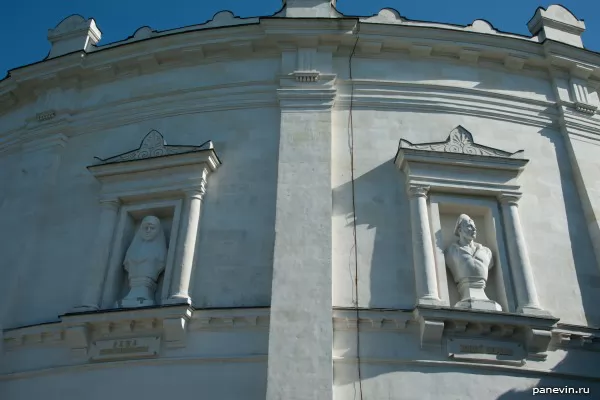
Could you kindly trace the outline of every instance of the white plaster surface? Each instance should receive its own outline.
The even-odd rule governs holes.
[[[281,119],[281,135],[277,199],[276,235],[273,266],[273,293],[271,301],[271,312],[269,344],[269,366],[267,398],[273,400],[287,398],[326,399],[332,396],[331,368],[332,330],[331,313],[331,191],[330,187],[331,167],[331,117],[328,111],[308,113],[283,112]],[[286,384],[288,367],[297,378],[293,382]]]
[[[460,88],[481,90],[487,92],[508,95],[514,95],[524,99],[548,101],[553,101],[555,96],[551,85],[549,81],[533,74],[514,73],[504,70],[500,71],[493,68],[482,68],[450,62],[441,63],[433,60],[403,57],[396,57],[392,59],[380,59],[375,62],[369,58],[356,57],[353,61],[353,78],[357,80],[367,79],[381,82],[372,82],[371,85],[382,89],[392,85],[385,83],[409,83],[413,85],[431,85],[426,90],[441,86],[451,87],[455,90]],[[334,61],[337,70],[346,72],[348,62],[346,58],[336,57]]]
[[[559,388],[570,387],[590,389],[590,394],[600,389],[599,385],[595,382],[563,379],[517,376],[503,372],[491,372],[479,369],[475,373],[472,369],[455,365],[421,366],[408,363],[404,364],[390,365],[386,363],[378,364],[363,364],[361,368],[363,379],[363,393],[365,398],[372,393],[377,393],[380,398],[395,399],[426,400],[443,399],[487,399],[506,400],[531,398],[533,387],[555,387]],[[340,379],[335,391],[334,399],[352,399],[357,388],[352,382],[345,383]],[[355,374],[356,365],[335,365],[339,375]]]
[[[99,210],[97,196],[99,185],[84,168],[94,162],[93,157],[114,155],[137,147],[142,136],[154,127],[161,130],[172,144],[200,144],[212,138],[223,159],[231,159],[208,184],[209,189],[204,199],[202,223],[192,287],[193,296],[197,305],[207,307],[264,306],[269,304],[271,283],[276,167],[278,139],[277,134],[278,115],[275,110],[265,109],[239,113],[239,119],[233,117],[233,111],[149,121],[105,131],[100,134],[73,137],[64,152],[61,165],[50,169],[55,156],[29,152],[17,168],[19,179],[6,182],[12,198],[39,189],[40,183],[48,188],[42,197],[25,195],[26,200],[18,202],[7,198],[2,207],[7,211],[12,202],[13,209],[5,214],[14,239],[23,243],[23,247],[5,246],[2,250],[8,259],[15,257],[15,265],[24,265],[9,272],[12,276],[20,275],[17,290],[11,283],[7,308],[6,327],[51,321],[75,305],[79,295],[77,288],[85,278],[86,257],[94,240]],[[79,194],[62,199],[64,194],[75,191]],[[27,295],[30,289],[35,291],[35,297]],[[253,152],[246,151],[250,147],[257,146]],[[68,252],[62,247],[70,242]],[[39,237],[48,238],[35,244]],[[20,311],[15,313],[17,303]]]
[[[354,194],[350,175],[348,55],[354,42],[353,21],[337,19],[328,1],[288,1],[288,17],[323,16],[319,21],[297,19],[289,32],[284,19],[253,20],[247,28],[226,12],[216,15],[212,24],[235,27],[170,35],[153,34],[152,39],[92,52],[72,77],[70,55],[53,60],[56,76],[42,64],[15,71],[20,80],[0,81],[0,104],[8,98],[16,103],[0,110],[0,273],[0,325],[4,329],[0,357],[0,399],[128,398],[202,397],[218,399],[354,399],[356,380],[356,334],[348,317],[332,323],[332,307],[355,310],[355,260],[358,264],[358,307],[395,310],[404,316],[393,321],[380,316],[360,321],[362,372],[364,398],[409,398],[511,399],[529,395],[533,385],[598,387],[587,378],[598,378],[596,357],[599,338],[600,263],[600,241],[596,138],[600,125],[597,115],[576,111],[569,93],[570,71],[582,51],[497,33],[483,20],[452,32],[433,29],[427,45],[403,34],[413,28],[396,12],[384,10],[363,29],[385,32],[386,44],[361,42],[353,61],[353,110]],[[430,348],[413,313],[416,299],[409,204],[403,175],[393,163],[401,138],[414,143],[443,141],[458,124],[470,130],[478,144],[509,152],[523,150],[529,162],[518,179],[523,193],[518,209],[540,305],[560,321],[550,330],[535,328],[525,366],[502,366],[449,360],[442,348]],[[105,158],[134,149],[152,128],[162,132],[169,145],[198,145],[211,139],[223,165],[209,177],[202,205],[190,291],[194,306],[207,316],[169,320],[165,332],[175,336],[156,359],[90,364],[85,353],[87,327],[52,323],[79,303],[100,218],[100,185],[86,169],[98,157]],[[445,341],[443,322],[425,321],[428,334]],[[151,57],[127,59],[129,50],[139,52],[156,39]],[[230,308],[241,317],[214,316],[208,308]],[[588,101],[598,105],[598,95],[588,80],[581,78],[589,93]],[[261,307],[268,316],[245,315],[248,307]],[[595,55],[585,52],[585,64],[600,63]],[[353,217],[356,221],[357,261],[354,255]],[[299,69],[310,70],[310,79],[292,73]],[[462,39],[448,47],[446,33]],[[514,292],[507,291],[507,304],[515,304]],[[110,322],[110,312],[95,317]],[[377,22],[393,22],[396,26],[378,26]],[[520,57],[507,55],[518,48]]]
[[[593,304],[599,300],[598,295],[590,286],[592,276],[597,276],[597,268],[583,213],[568,164],[566,151],[560,134],[554,130],[464,116],[428,113],[354,110],[356,208],[359,266],[359,289],[360,307],[412,308],[414,296],[408,203],[401,174],[394,169],[393,161],[399,139],[403,138],[413,143],[444,141],[449,131],[458,124],[467,127],[475,136],[478,143],[512,152],[523,149],[530,162],[520,178],[524,194],[519,207],[524,234],[526,238],[540,302],[544,308],[568,323],[581,324],[598,320]],[[352,212],[347,137],[347,113],[340,112],[335,116],[332,188],[334,195],[333,240],[334,306],[352,306],[353,275],[354,267],[352,229],[349,218]],[[548,208],[553,210],[551,219],[548,218]],[[554,232],[550,238],[546,232]],[[535,240],[544,236],[547,240]],[[548,269],[556,272],[548,275]],[[572,299],[567,303],[561,299]]]
[[[40,376],[11,381],[0,381],[0,392],[5,399],[34,399],[43,397],[56,400],[70,398],[103,399],[107,397],[115,399],[145,398],[152,399],[172,396],[174,392],[202,395],[212,399],[264,399],[266,376],[266,363],[251,362],[231,364],[217,362],[209,363],[185,361],[177,363],[166,363],[154,365],[132,365],[122,364],[89,371],[84,369],[79,371],[74,369],[65,374]],[[77,379],[77,385],[73,384],[73,379]]]

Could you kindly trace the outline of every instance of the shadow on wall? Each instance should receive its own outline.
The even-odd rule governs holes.
[[[391,159],[355,179],[355,195],[356,213],[352,208],[352,184],[348,182],[334,189],[334,216],[344,215],[347,221],[347,231],[352,232],[352,218],[356,216],[359,256],[359,285],[361,276],[369,275],[369,288],[361,288],[361,307],[380,308],[410,308],[414,306],[414,279],[412,268],[410,213],[403,175]],[[523,373],[516,367],[514,371],[481,369],[467,365],[447,365],[420,367],[416,365],[395,363],[375,364],[363,363],[361,369],[362,382],[391,373],[413,372],[443,374],[450,374],[445,379],[463,371],[465,375],[513,378],[507,382],[507,387],[515,386],[515,379],[525,379],[524,384],[503,393],[501,383],[499,391],[488,391],[488,397],[478,398],[506,400],[531,398],[535,389],[539,389],[535,398],[551,398],[558,394],[545,394],[541,389],[550,388],[566,389],[590,388],[590,397],[595,398],[600,391],[600,381],[566,376],[589,373],[591,368],[598,368],[590,363],[595,353],[582,353],[577,350],[569,350],[562,361],[549,371],[556,376],[546,376],[543,371],[537,374],[531,372]],[[560,184],[566,212],[566,219],[575,272],[580,288],[584,312],[590,325],[597,324],[599,316],[595,308],[600,280],[596,266],[588,261],[593,254],[582,208],[573,179],[573,174],[567,153],[560,134],[550,129],[544,129],[539,133],[553,143],[560,176]],[[334,366],[335,386],[358,384],[355,365],[346,363]],[[361,336],[361,354],[368,357],[370,347],[380,345],[373,337]],[[431,358],[418,350],[418,343],[408,341],[415,346],[409,359]],[[390,391],[389,395],[394,395],[392,386],[382,389],[379,384],[372,386],[367,383],[365,387],[367,396],[371,387]],[[585,392],[578,396],[567,392],[563,397],[586,397]],[[345,232],[342,240],[351,240],[352,235]],[[366,235],[374,228],[374,240]],[[372,253],[368,253],[371,245],[367,238],[372,241]],[[441,353],[432,358],[439,360]],[[548,162],[555,163],[549,156]]]
[[[341,236],[343,241],[352,241],[352,220],[356,215],[359,270],[359,306],[373,308],[413,308],[415,304],[414,273],[412,266],[412,256],[409,203],[405,191],[404,176],[397,168],[392,159],[355,178],[355,199],[356,213],[352,207],[352,186],[351,181],[333,189],[334,216],[343,215],[347,221],[346,228]],[[342,262],[347,263],[351,274],[354,274],[353,248],[347,258],[341,255]],[[369,288],[360,284],[368,275]],[[353,285],[352,279],[348,279],[348,285]]]
[[[586,223],[583,209],[574,180],[573,169],[562,136],[557,132],[550,129],[541,129],[540,134],[548,139],[554,146],[560,176],[561,188],[565,206],[570,246],[572,252],[574,267],[581,295],[581,299],[588,325],[595,326],[600,326],[600,312],[598,305],[600,298],[600,275],[595,262],[595,256]]]
[[[596,380],[588,379],[584,380],[569,378],[555,378],[544,376],[533,386],[525,390],[510,390],[497,397],[496,400],[521,400],[534,398],[541,399],[564,398],[597,398],[600,391],[600,383]],[[587,366],[576,360],[571,353],[567,353],[566,357],[559,363],[551,371],[558,374],[576,369],[581,369]],[[557,388],[557,393],[552,392]]]
[[[412,252],[409,202],[405,190],[404,176],[390,160],[355,178],[355,213],[352,207],[352,185],[349,181],[333,190],[334,216],[343,215],[348,223],[340,241],[352,241],[352,218],[356,216],[359,269],[359,307],[382,308],[412,308],[414,304],[414,272],[412,266]],[[561,134],[551,129],[541,129],[540,134],[549,139],[554,146],[554,154],[548,154],[547,161],[552,168],[557,164],[560,177],[560,188],[564,202],[572,260],[556,259],[557,263],[572,263],[579,285],[583,309],[589,325],[600,326],[600,311],[596,306],[600,300],[600,275],[594,263],[595,258],[582,207],[573,178],[573,173],[568,155]],[[552,181],[547,185],[543,178],[527,184],[538,186],[523,189],[541,193],[539,201],[543,203],[545,194],[556,193],[556,186]],[[340,266],[354,272],[353,254],[340,257],[348,266]],[[540,223],[550,230],[564,229],[564,225],[555,226],[545,217]],[[562,269],[568,274],[569,265],[555,265]],[[537,248],[529,246],[530,253],[535,252]],[[353,285],[352,279],[348,278],[347,285]],[[552,265],[548,265],[548,273],[552,273]],[[544,161],[530,160],[536,164]],[[367,289],[366,277],[370,280]],[[536,237],[528,237],[532,242]],[[562,247],[565,243],[556,243]],[[541,247],[538,251],[547,251]]]
[[[436,356],[431,351],[426,354],[418,351],[418,341],[407,341],[408,346],[417,346],[410,353],[415,360],[431,358],[436,359],[437,365],[426,365],[402,361],[397,363],[392,362],[372,363],[362,361],[360,369],[363,394],[365,398],[447,399],[508,400],[531,399],[534,389],[538,389],[535,399],[555,398],[557,394],[546,394],[547,387],[565,390],[561,398],[597,398],[600,391],[600,382],[592,377],[583,379],[566,375],[580,372],[591,367],[588,362],[593,358],[587,358],[587,363],[568,353],[562,361],[549,371],[556,376],[549,376],[546,371],[534,372],[530,370],[536,366],[529,366],[529,370],[521,372],[518,367],[509,370],[504,366],[495,370],[488,365],[461,364],[456,362],[449,364],[443,364],[442,348]],[[344,393],[351,393],[359,390],[357,364],[345,363],[334,365],[334,385],[339,388],[350,386],[343,389]],[[578,396],[568,392],[570,387],[575,390],[584,389]],[[373,346],[377,343],[363,343],[361,339],[361,348]],[[584,391],[589,391],[589,396]]]

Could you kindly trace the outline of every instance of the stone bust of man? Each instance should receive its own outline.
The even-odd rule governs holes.
[[[128,275],[129,286],[130,288],[129,292],[121,302],[120,306],[126,308],[135,307],[150,306],[155,305],[154,298],[154,294],[156,290],[158,277],[164,271],[166,261],[167,249],[165,236],[159,218],[152,216],[146,216],[143,219],[126,253],[123,266]]]
[[[446,263],[452,274],[460,295],[460,300],[454,307],[459,308],[479,309],[501,311],[500,305],[489,299],[485,293],[489,270],[493,267],[493,255],[490,249],[474,241],[477,235],[477,230],[474,222],[467,214],[462,214],[458,217],[453,234],[458,238],[445,250],[445,257]]]

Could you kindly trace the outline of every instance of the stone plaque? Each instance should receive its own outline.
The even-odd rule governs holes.
[[[160,350],[160,337],[142,337],[140,338],[114,339],[106,340],[98,340],[93,342],[90,351],[90,357],[92,361],[105,361],[123,359],[141,358],[154,357],[158,355]]]
[[[447,341],[447,349],[450,358],[467,361],[483,361],[515,364],[522,364],[527,355],[525,350],[520,343],[490,340],[458,338],[449,338]]]

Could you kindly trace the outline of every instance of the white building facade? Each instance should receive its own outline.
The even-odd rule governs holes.
[[[44,61],[12,70],[0,84],[0,211],[3,235],[0,245],[0,399],[159,399],[172,396],[207,399],[515,399],[548,393],[600,394],[600,114],[600,55],[583,48],[584,23],[560,5],[537,9],[528,24],[531,37],[500,32],[481,19],[465,27],[407,20],[390,8],[370,17],[343,16],[331,0],[286,0],[274,16],[243,19],[222,11],[206,24],[159,32],[145,26],[121,42],[98,46],[101,34],[94,20],[73,15],[49,30],[50,52]]]

